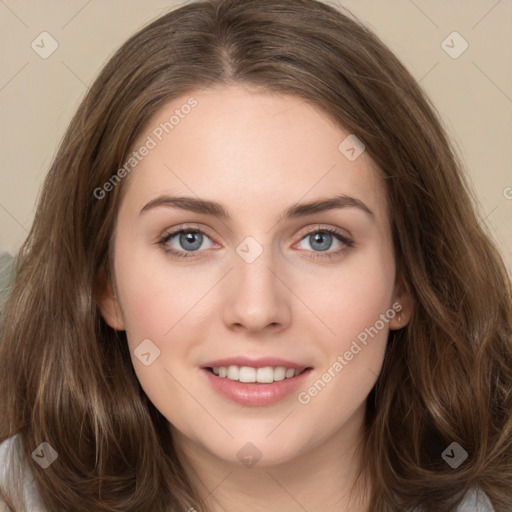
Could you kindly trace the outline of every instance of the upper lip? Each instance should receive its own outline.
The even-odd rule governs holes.
[[[309,368],[310,366],[275,357],[265,357],[253,359],[243,356],[235,356],[232,357],[214,360],[206,363],[201,366],[204,368],[209,368],[228,367],[232,365],[256,368],[271,367],[279,367],[292,368],[298,370]]]

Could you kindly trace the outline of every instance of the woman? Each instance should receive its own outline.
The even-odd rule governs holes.
[[[5,502],[16,510],[24,492],[31,509],[87,511],[241,510],[432,511],[474,510],[504,512],[512,509],[512,355],[510,282],[501,259],[476,219],[467,185],[441,125],[417,83],[375,35],[349,17],[315,0],[242,1],[215,0],[191,3],[156,20],[125,43],[102,71],[73,118],[43,188],[32,230],[19,255],[15,282],[3,320],[0,357],[6,369],[0,378]]]

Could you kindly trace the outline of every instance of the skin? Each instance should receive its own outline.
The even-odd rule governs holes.
[[[214,511],[368,510],[367,489],[357,486],[351,503],[348,496],[360,462],[359,451],[366,399],[381,369],[389,329],[404,327],[410,315],[410,300],[396,272],[384,184],[366,151],[352,163],[337,148],[349,133],[332,122],[322,111],[299,98],[233,85],[197,91],[172,101],[160,110],[133,146],[140,147],[155,128],[194,96],[199,104],[139,163],[127,180],[116,226],[114,249],[114,289],[109,285],[100,301],[104,318],[113,328],[126,330],[135,371],[148,397],[169,421],[175,444],[189,471],[197,471]],[[215,392],[200,373],[202,363],[235,355],[282,357],[314,368],[301,392],[308,389],[347,350],[359,334],[372,325],[397,301],[403,306],[399,323],[397,315],[306,405],[300,403],[295,392],[273,405],[255,408],[234,403]],[[231,215],[231,220],[162,206],[139,214],[144,205],[160,195],[200,197],[222,203]],[[279,216],[291,205],[343,194],[359,199],[373,212],[372,216],[353,206],[280,221]],[[156,242],[165,234],[184,227],[203,230],[203,243],[194,257],[180,258],[167,254]],[[333,238],[328,251],[319,250],[313,236],[306,236],[307,228],[334,228],[354,242],[351,248]],[[250,235],[263,247],[263,253],[250,265],[236,253],[237,246]],[[160,356],[147,367],[132,352],[146,338],[160,348]],[[242,464],[236,454],[248,441],[257,447],[262,456],[252,468]],[[179,234],[166,245],[184,253],[191,244],[180,245]],[[331,259],[321,255],[345,248]]]

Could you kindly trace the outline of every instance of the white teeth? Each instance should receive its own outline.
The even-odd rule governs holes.
[[[295,370],[293,369],[287,369],[285,375],[286,378],[290,378],[294,376],[295,374]]]
[[[276,367],[273,372],[273,377],[274,381],[280,381],[285,379],[286,369],[287,368],[281,367]]]
[[[240,367],[238,380],[241,382],[251,383],[252,382],[256,382],[256,370],[255,368],[247,367]]]
[[[239,367],[234,365],[232,365],[227,368],[227,378],[231,380],[239,380]]]
[[[265,367],[263,368],[258,368],[256,378],[257,382],[262,383],[272,383],[274,380],[274,372],[272,367]]]
[[[211,368],[214,374],[222,378],[227,378],[231,380],[247,383],[252,383],[256,382],[261,383],[271,383],[276,381],[280,381],[291,378],[300,374],[304,370],[296,370],[292,368],[278,367],[267,367],[257,368],[242,366],[231,365],[228,367],[219,367]]]

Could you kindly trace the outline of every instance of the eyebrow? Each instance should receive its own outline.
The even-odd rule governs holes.
[[[150,210],[161,207],[175,208],[202,214],[210,215],[227,221],[231,220],[231,216],[228,210],[221,204],[217,202],[193,197],[174,197],[163,195],[148,202],[141,210],[139,216]],[[334,197],[325,199],[317,200],[306,203],[298,203],[294,204],[282,213],[279,218],[278,223],[283,220],[302,217],[313,214],[337,209],[352,208],[356,208],[364,212],[373,219],[374,214],[367,205],[360,200],[346,195],[339,195]]]

